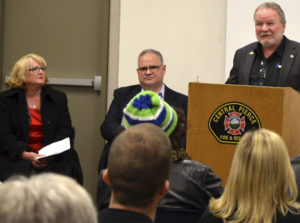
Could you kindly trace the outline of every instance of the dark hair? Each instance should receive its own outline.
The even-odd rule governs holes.
[[[178,107],[173,107],[177,114],[178,119],[177,126],[169,137],[172,145],[172,162],[179,161],[186,159],[191,159],[191,157],[186,153],[185,149],[183,149],[181,145],[183,139],[186,134],[186,132],[187,120],[183,109]]]

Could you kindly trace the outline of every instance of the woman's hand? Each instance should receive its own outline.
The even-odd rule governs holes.
[[[22,154],[22,158],[25,160],[26,160],[30,161],[35,168],[39,169],[47,167],[48,163],[51,159],[46,159],[48,158],[42,159],[38,159],[36,158],[41,157],[43,156],[33,152],[28,152],[24,151]]]

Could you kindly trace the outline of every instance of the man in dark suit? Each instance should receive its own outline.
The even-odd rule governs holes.
[[[173,90],[169,88],[165,85],[163,81],[166,70],[166,66],[163,62],[163,58],[160,52],[152,49],[146,49],[139,54],[138,59],[138,65],[137,72],[139,81],[139,85],[135,85],[124,87],[119,88],[114,91],[114,97],[104,121],[101,126],[100,129],[103,138],[107,140],[107,144],[106,144],[101,156],[99,164],[99,170],[106,168],[107,164],[107,159],[110,145],[118,134],[124,130],[124,126],[122,124],[123,110],[129,101],[136,95],[143,90],[150,90],[157,93],[162,98],[169,104],[174,107],[179,107],[183,109],[187,116],[187,96]]]
[[[230,75],[225,84],[240,84],[249,85],[268,86],[291,87],[296,90],[300,90],[300,43],[290,40],[283,35],[286,25],[286,21],[284,13],[280,6],[273,2],[266,2],[257,7],[254,14],[254,18],[257,41],[237,50],[234,57],[233,66],[230,72]]]

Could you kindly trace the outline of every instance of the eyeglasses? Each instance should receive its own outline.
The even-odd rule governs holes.
[[[141,72],[146,72],[149,68],[150,71],[154,71],[160,68],[162,65],[153,65],[151,66],[140,67],[136,69]]]
[[[47,67],[32,67],[34,68],[29,68],[28,71],[34,72],[42,70],[45,71]]]

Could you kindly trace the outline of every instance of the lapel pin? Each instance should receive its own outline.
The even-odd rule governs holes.
[[[253,55],[254,53],[255,52],[251,51],[250,50],[249,55]]]
[[[290,58],[294,58],[294,55],[292,54],[291,53]]]

